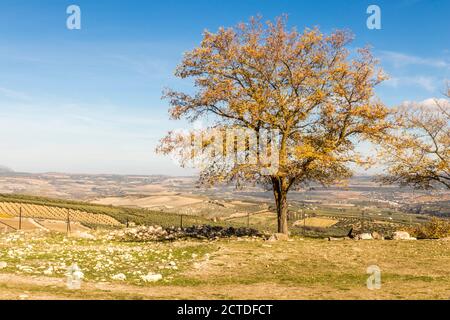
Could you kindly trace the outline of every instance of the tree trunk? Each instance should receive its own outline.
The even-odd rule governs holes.
[[[288,224],[287,217],[288,213],[287,194],[287,190],[285,190],[282,179],[278,178],[274,178],[272,181],[273,185],[273,189],[276,206],[277,212],[278,229],[278,233],[288,234]]]

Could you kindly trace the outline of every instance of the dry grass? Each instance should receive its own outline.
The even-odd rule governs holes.
[[[222,240],[208,244],[195,241],[151,244],[147,246],[157,246],[162,255],[166,255],[170,250],[179,250],[178,247],[207,248],[211,256],[200,255],[197,259],[184,261],[180,270],[171,272],[171,279],[163,283],[138,285],[132,281],[120,282],[109,280],[98,282],[93,279],[87,279],[80,291],[67,291],[63,278],[53,278],[14,273],[13,269],[1,271],[12,273],[0,275],[0,299],[16,299],[18,295],[26,291],[30,299],[52,298],[93,299],[450,299],[450,241],[349,241],[329,242],[322,240],[303,240],[298,238],[293,241],[281,242]],[[94,241],[83,241],[74,243],[53,243],[53,249],[42,258],[59,258],[53,255],[59,245],[64,252],[69,252],[80,259],[98,244]],[[382,273],[382,289],[372,291],[367,289],[366,282],[368,275],[365,270],[371,265],[378,265]],[[126,244],[129,250],[143,244]],[[99,248],[116,245],[101,242]],[[113,272],[127,272],[118,266]],[[40,262],[33,258],[34,263]]]
[[[0,218],[11,218],[12,216],[2,211],[0,211]]]
[[[338,223],[340,221],[333,219],[329,218],[311,217],[310,217],[305,219],[296,221],[294,224],[296,226],[300,226],[300,227],[304,226],[308,227],[327,228],[332,226]]]

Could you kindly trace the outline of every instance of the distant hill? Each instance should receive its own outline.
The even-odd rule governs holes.
[[[0,173],[9,173],[14,172],[13,170],[5,166],[0,165]]]

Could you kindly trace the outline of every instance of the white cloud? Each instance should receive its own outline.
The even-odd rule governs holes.
[[[380,56],[381,60],[391,63],[396,67],[402,67],[410,65],[420,65],[438,68],[450,68],[450,61],[444,59],[438,58],[425,58],[421,57],[397,52],[389,51],[381,51]]]
[[[433,77],[423,76],[414,76],[410,77],[393,77],[383,83],[391,87],[397,88],[401,86],[414,86],[419,87],[429,92],[435,92],[438,88],[437,84],[441,85],[441,81],[440,81]]]
[[[22,92],[18,91],[3,87],[0,87],[0,95],[5,97],[9,99],[26,101],[30,101],[31,99],[27,94]]]
[[[448,99],[440,98],[429,98],[422,101],[416,102],[418,101],[405,101],[400,105],[403,107],[424,107],[428,109],[433,109],[437,110],[437,108],[438,104],[441,108],[450,109],[450,103]]]

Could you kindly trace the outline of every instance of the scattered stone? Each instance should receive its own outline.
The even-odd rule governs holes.
[[[290,238],[289,237],[287,234],[282,233],[276,233],[272,235],[268,240],[269,241],[286,241]]]
[[[197,262],[193,264],[193,268],[196,269],[200,269],[204,266],[203,265],[202,263],[197,263]]]
[[[358,234],[358,238],[361,240],[372,240],[374,239],[370,233],[363,233],[359,235]]]
[[[162,228],[163,227],[157,226],[137,226],[139,227],[125,229],[116,231],[112,231],[108,236],[108,240],[131,241],[150,241],[161,240],[165,239],[168,235],[167,231]]]
[[[111,279],[120,281],[124,281],[126,280],[126,276],[122,273],[121,273],[111,276]]]
[[[384,240],[384,236],[379,233],[375,231],[373,232],[371,233],[373,234],[371,234],[374,240]]]
[[[178,270],[178,266],[177,265],[174,261],[170,261],[166,267],[165,268],[167,269]]]
[[[54,270],[53,271],[53,267],[51,266],[47,268],[43,273],[46,275],[52,275]]]
[[[129,241],[138,242],[151,241],[174,240],[186,238],[193,238],[209,240],[231,237],[261,237],[262,235],[257,230],[249,228],[236,228],[232,227],[226,228],[218,226],[201,225],[203,226],[194,226],[183,228],[175,228],[175,227],[164,229],[160,226],[141,226],[134,228],[128,228],[123,230],[113,231],[108,234],[108,240]]]
[[[82,239],[95,240],[96,238],[95,236],[87,232],[84,232],[78,231],[76,232],[71,234],[71,237]]]
[[[327,241],[341,241],[346,239],[342,237],[343,238],[330,237],[326,238],[329,240]]]
[[[201,225],[203,226],[195,226],[184,228],[178,232],[181,232],[181,236],[187,237],[209,239],[221,238],[234,237],[258,237],[262,235],[256,229],[242,227],[238,228],[230,227],[226,228],[218,226]]]
[[[416,239],[417,238],[411,237],[409,233],[405,231],[397,231],[393,233],[393,240],[418,240]]]
[[[155,274],[149,273],[149,274],[142,276],[141,277],[144,282],[156,282],[163,279],[161,278],[163,278],[161,274]]]

